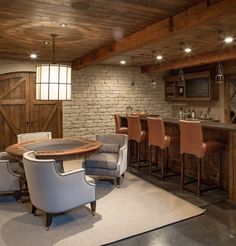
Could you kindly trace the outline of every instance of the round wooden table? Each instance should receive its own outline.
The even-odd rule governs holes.
[[[56,139],[41,140],[28,142],[17,144],[12,145],[6,148],[6,152],[15,159],[19,160],[23,160],[23,154],[28,151],[34,151],[37,158],[44,159],[54,159],[60,161],[71,159],[75,159],[79,157],[88,155],[93,153],[97,150],[102,146],[102,142],[92,140],[84,139],[78,139],[54,138]]]

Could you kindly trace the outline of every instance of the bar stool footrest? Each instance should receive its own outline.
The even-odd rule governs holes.
[[[186,190],[196,194],[198,193],[197,191],[197,187],[195,186],[186,186],[189,184],[197,182],[197,180],[194,180],[184,183],[183,190]],[[222,186],[220,185],[216,185],[206,188],[201,188],[200,190],[200,194],[204,192],[205,192],[216,189],[222,189]],[[203,183],[202,185],[204,185]]]
[[[198,181],[199,180],[195,179],[184,183],[184,185],[186,185],[194,183]]]
[[[129,165],[128,164],[129,167],[138,168],[143,168],[150,167],[150,164],[145,161],[140,161],[140,166],[138,166],[138,162],[136,160],[136,162],[129,162]],[[132,164],[131,166],[130,163]]]
[[[155,170],[151,172],[151,176],[155,176],[161,179],[168,178],[168,177],[172,177],[180,175],[180,173],[176,173],[174,172],[168,173],[168,172],[163,175],[165,176],[162,176],[160,167],[159,169]]]

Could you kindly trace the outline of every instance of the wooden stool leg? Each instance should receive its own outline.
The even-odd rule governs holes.
[[[135,141],[134,140],[135,144],[135,152],[136,162],[138,162],[139,158],[138,160],[139,147],[137,142]]]
[[[219,182],[222,189],[223,189],[223,158],[222,153],[219,152],[220,164],[220,168],[219,173],[220,171],[219,178]]]
[[[140,143],[137,142],[137,157],[138,167],[140,170]]]
[[[152,173],[152,145],[150,145],[149,148],[149,175],[153,174]]]
[[[183,191],[184,188],[184,154],[181,154],[181,187]]]
[[[198,165],[197,163],[198,167],[198,184],[197,193],[199,197],[201,194],[201,170],[202,158],[198,158]]]
[[[168,174],[169,170],[169,148],[166,148],[166,171]]]
[[[145,151],[144,156],[145,160],[144,158],[145,163],[147,159],[147,150],[146,141],[143,142]]]
[[[159,147],[155,146],[155,160],[157,170],[158,168],[158,155],[159,153],[158,148]]]
[[[164,180],[164,149],[161,149],[161,180]]]

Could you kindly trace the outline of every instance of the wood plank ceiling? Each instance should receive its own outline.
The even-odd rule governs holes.
[[[98,49],[102,48],[158,22],[185,10],[192,6],[207,1],[197,0],[161,0],[157,1],[153,0],[92,0],[88,1],[82,0],[72,0],[0,0],[0,59],[29,59],[29,54],[34,53],[38,54],[38,61],[51,61],[52,55],[51,41],[50,34],[53,33],[59,34],[56,40],[56,61],[61,62],[72,62]],[[138,48],[103,61],[97,63],[117,65],[122,57],[131,62],[131,57],[134,57],[134,64],[141,66],[150,65],[152,62],[152,51],[162,54],[164,58],[163,62],[168,62],[180,59],[182,55],[179,48],[181,42],[192,47],[193,51],[193,55],[209,52],[219,52],[223,46],[222,42],[218,41],[219,31],[221,31],[220,37],[221,39],[226,35],[235,35],[236,25],[236,18],[233,12],[224,14],[213,20],[201,23],[200,25],[187,29],[182,32],[167,37]],[[220,0],[208,0],[207,4],[212,5],[222,1]],[[64,28],[59,25],[62,23],[68,24]],[[49,45],[44,44],[45,41],[50,41]]]

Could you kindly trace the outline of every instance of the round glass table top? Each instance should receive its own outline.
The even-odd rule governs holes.
[[[34,151],[37,158],[50,158],[54,159],[61,160],[68,158],[77,158],[78,156],[91,154],[97,150],[102,146],[102,142],[92,140],[84,139],[76,139],[57,138],[51,139],[34,141],[17,144],[12,145],[6,148],[6,152],[10,155],[16,159],[22,159],[24,153],[28,151]]]

